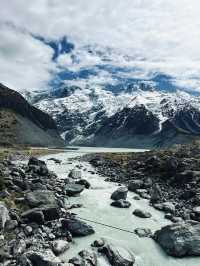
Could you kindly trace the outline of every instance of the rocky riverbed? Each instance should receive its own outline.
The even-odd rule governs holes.
[[[94,158],[96,170],[89,164],[81,159],[70,159],[79,153],[69,154],[64,153],[53,156],[46,156],[39,160],[31,157],[27,162],[22,164],[5,160],[1,162],[1,181],[0,224],[1,231],[0,236],[0,265],[42,266],[87,265],[127,265],[146,266],[175,265],[194,266],[198,265],[198,259],[194,258],[187,261],[183,259],[179,261],[166,257],[156,245],[156,240],[170,256],[199,256],[199,222],[194,220],[185,222],[184,218],[178,219],[173,223],[169,220],[163,219],[164,215],[149,204],[149,190],[141,187],[139,191],[132,192],[127,182],[113,180],[116,183],[104,182],[97,172],[97,170],[103,174],[103,169],[106,169],[104,156],[94,155],[87,157],[94,166]],[[133,234],[95,224],[84,220],[80,217],[90,219],[131,231]],[[176,213],[173,206],[165,203],[165,209],[170,210],[167,214],[175,217]],[[151,204],[160,204],[165,202],[158,201]],[[166,247],[166,240],[172,244]],[[177,244],[178,239],[181,244],[181,248]],[[110,174],[105,176],[110,179]],[[124,184],[118,187],[118,183]],[[177,231],[179,236],[177,240]]]
[[[84,236],[94,234],[94,229],[89,225],[77,219],[73,214],[68,211],[69,208],[77,207],[79,206],[69,206],[66,209],[64,201],[67,197],[81,193],[85,188],[85,184],[81,185],[70,181],[70,178],[62,179],[58,179],[55,173],[49,170],[45,162],[34,157],[31,157],[27,164],[18,164],[14,163],[9,160],[2,160],[1,165],[0,220],[0,261],[1,265],[18,265],[22,266],[41,265],[60,265],[69,265],[60,260],[59,256],[69,248],[74,236]],[[62,161],[51,158],[49,158],[59,165]]]
[[[107,153],[87,155],[84,159],[90,162],[91,165],[96,168],[99,175],[106,177],[106,181],[118,183],[124,185],[113,194],[114,201],[111,205],[123,208],[128,208],[130,203],[125,200],[128,191],[136,193],[135,200],[145,199],[149,200],[149,204],[158,210],[162,211],[165,215],[165,219],[170,220],[173,224],[165,227],[154,234],[153,239],[157,241],[167,254],[177,257],[192,256],[200,256],[200,150],[199,145],[178,146],[171,150],[155,151],[150,151],[141,153],[117,154]],[[135,209],[133,214],[142,218],[150,218],[152,214],[145,210]]]

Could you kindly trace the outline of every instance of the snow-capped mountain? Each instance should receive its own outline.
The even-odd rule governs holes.
[[[148,85],[140,83],[117,93],[103,89],[102,87],[84,87],[70,86],[64,85],[55,90],[39,92],[36,91],[30,95],[26,94],[26,98],[34,104],[35,106],[51,115],[56,121],[60,131],[67,144],[74,145],[90,145],[140,147],[165,146],[175,143],[181,143],[200,135],[200,98],[191,95],[185,92],[179,91],[169,93],[157,90]]]

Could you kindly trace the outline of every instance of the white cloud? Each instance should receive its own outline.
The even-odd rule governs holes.
[[[49,48],[41,42],[33,38],[29,35],[16,31],[11,28],[7,26],[0,26],[0,40],[1,38],[0,47],[0,78],[1,82],[17,89],[41,88],[41,87],[46,85],[50,78],[50,72],[55,70],[55,66],[51,60],[53,54],[52,49]]]
[[[25,31],[9,30],[1,32],[1,38],[0,51],[1,55],[0,64],[0,79],[19,87],[43,87],[50,78],[50,71],[55,70],[55,66],[51,61],[51,49],[30,37],[27,32],[41,35],[50,38],[58,38],[66,35],[75,43],[80,61],[80,64],[73,64],[69,56],[61,56],[58,60],[59,65],[76,70],[85,66],[91,67],[97,63],[103,65],[102,58],[97,55],[89,55],[85,52],[84,45],[92,45],[101,49],[111,47],[113,52],[108,52],[108,56],[111,60],[110,64],[117,66],[139,68],[140,76],[144,73],[148,78],[154,72],[159,72],[169,74],[175,79],[177,84],[187,86],[192,89],[198,90],[200,73],[200,18],[199,14],[200,6],[199,0],[102,0],[36,0],[32,1],[22,0],[14,0],[1,2],[0,23],[8,22]]]

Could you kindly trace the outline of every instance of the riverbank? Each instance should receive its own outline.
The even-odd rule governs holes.
[[[109,153],[101,153],[94,155],[87,155],[84,159],[92,164],[96,169],[100,175],[106,177],[106,180],[126,185],[130,191],[136,192],[140,197],[148,199],[154,207],[167,213],[166,218],[172,220],[187,220],[191,219],[200,222],[200,215],[198,208],[200,205],[200,160],[199,156],[200,152],[200,146],[195,144],[193,145],[181,146],[170,150],[150,151],[139,153],[123,153],[119,154]],[[168,201],[174,212],[170,212],[166,205]]]

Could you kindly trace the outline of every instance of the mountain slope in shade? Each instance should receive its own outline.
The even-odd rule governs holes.
[[[32,106],[17,92],[12,90],[1,84],[0,85],[0,144],[4,144],[8,145],[17,144],[29,145],[38,146],[62,146],[63,142],[57,130],[55,123],[51,117],[47,114],[33,106]]]
[[[146,87],[143,83],[118,93],[114,93],[103,89],[99,87],[93,88],[88,87],[82,88],[75,86],[68,86],[64,85],[58,89],[53,91],[36,92],[29,98],[39,109],[43,110],[52,115],[56,122],[60,131],[68,144],[75,145],[92,145],[96,146],[127,147],[147,147],[168,146],[177,143],[183,143],[200,136],[200,98],[191,95],[187,93],[178,91],[171,93],[155,90],[151,87]]]

